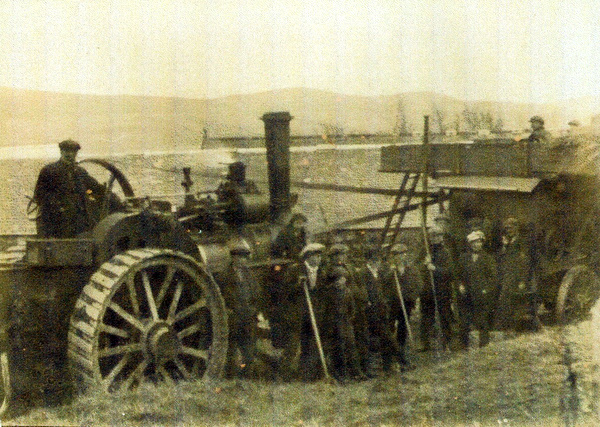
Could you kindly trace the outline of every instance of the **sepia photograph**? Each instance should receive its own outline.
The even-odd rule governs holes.
[[[600,4],[593,0],[252,0],[0,0],[0,426],[600,426],[600,25]]]

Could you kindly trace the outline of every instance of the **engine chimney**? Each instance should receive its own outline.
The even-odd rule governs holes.
[[[271,220],[275,221],[291,207],[290,182],[290,130],[289,123],[292,118],[289,112],[270,112],[263,115],[261,119],[264,123],[265,129],[266,151],[268,167],[268,176],[270,196],[270,206]]]

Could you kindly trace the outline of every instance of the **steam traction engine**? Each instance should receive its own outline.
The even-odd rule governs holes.
[[[214,277],[229,265],[231,245],[243,241],[251,248],[251,260],[258,277],[264,277],[274,263],[285,264],[285,260],[273,260],[270,256],[271,239],[290,212],[292,205],[289,188],[289,113],[267,113],[262,118],[265,124],[270,194],[239,194],[228,200],[196,197],[190,189],[189,169],[184,170],[185,204],[177,209],[164,201],[136,198],[123,173],[104,161],[94,161],[112,172],[108,190],[116,180],[129,200],[125,211],[102,214],[93,228],[74,239],[30,239],[0,253],[0,361],[3,389],[2,413],[9,405],[12,395],[40,391],[64,390],[72,378],[77,386],[98,386],[109,391],[132,388],[145,381],[172,383],[180,379],[194,379],[220,376],[226,359],[228,338],[226,307]]]

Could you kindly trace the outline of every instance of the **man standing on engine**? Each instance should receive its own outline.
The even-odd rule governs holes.
[[[529,142],[539,143],[550,142],[552,137],[549,131],[545,129],[544,125],[544,121],[542,117],[536,115],[536,116],[531,117],[530,121],[531,125],[532,131],[528,139]]]
[[[37,232],[40,237],[71,238],[89,229],[93,224],[92,213],[90,209],[90,204],[103,198],[106,189],[89,175],[87,171],[76,164],[76,157],[81,145],[73,140],[65,140],[59,143],[60,153],[60,160],[43,167],[39,174],[34,192],[33,200],[39,205],[39,215],[37,219]]]

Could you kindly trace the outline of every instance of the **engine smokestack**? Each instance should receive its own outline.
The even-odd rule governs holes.
[[[264,121],[265,131],[267,163],[268,163],[268,176],[270,196],[270,204],[271,220],[274,221],[291,208],[290,181],[290,129],[289,124],[292,118],[289,112],[270,112],[263,115],[261,119]]]

